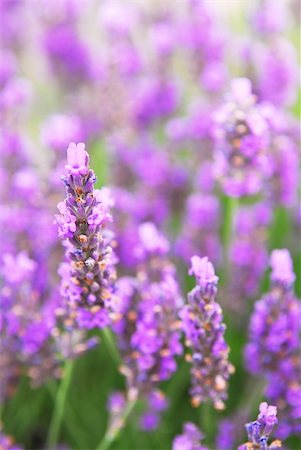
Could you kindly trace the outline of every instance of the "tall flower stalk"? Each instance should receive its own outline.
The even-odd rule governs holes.
[[[76,328],[89,329],[96,327],[101,329],[110,323],[110,316],[111,304],[114,294],[115,269],[114,267],[115,259],[111,244],[112,235],[104,228],[112,219],[108,211],[108,198],[105,191],[94,190],[96,179],[94,171],[89,168],[89,156],[83,143],[77,144],[71,143],[67,150],[67,175],[62,178],[66,188],[67,198],[57,206],[60,214],[55,217],[59,228],[59,235],[62,239],[66,250],[65,255],[65,261],[61,266],[59,271],[62,278],[61,285],[61,293],[64,300],[61,307],[65,328],[71,332]],[[49,430],[47,442],[50,449],[55,448],[59,433],[68,389],[72,375],[73,365],[71,361],[66,361],[64,377],[57,392],[54,410]]]
[[[153,223],[143,223],[138,228],[138,243],[133,250],[137,258],[136,277],[124,277],[117,281],[118,299],[113,316],[113,329],[117,335],[117,340],[123,363],[120,371],[126,376],[127,391],[126,395],[118,393],[113,397],[118,399],[118,404],[110,408],[112,426],[114,437],[119,432],[119,428],[123,426],[125,418],[132,411],[134,402],[138,397],[144,400],[147,408],[140,418],[140,427],[145,430],[150,431],[158,427],[160,419],[160,413],[167,408],[168,402],[163,393],[158,389],[160,382],[168,380],[177,369],[176,357],[182,353],[181,336],[177,314],[178,308],[183,304],[175,274],[175,268],[168,258],[169,244],[165,238],[157,229]]]
[[[116,276],[114,264],[115,260],[114,253],[112,249],[112,235],[106,228],[112,219],[109,213],[107,192],[94,189],[96,178],[94,171],[89,168],[89,156],[85,149],[85,144],[75,144],[71,143],[67,151],[68,156],[67,175],[62,178],[66,188],[67,198],[57,206],[60,213],[56,218],[59,228],[59,235],[63,240],[66,258],[60,269],[62,279],[61,292],[68,310],[68,326],[72,327],[75,321],[79,327],[90,329],[95,327],[102,328],[110,323],[109,314],[114,294],[114,284]]]
[[[192,266],[189,273],[195,276],[197,283],[196,287],[188,294],[188,303],[184,306],[180,312],[180,317],[182,321],[182,326],[186,339],[186,345],[191,349],[191,353],[187,354],[186,358],[191,364],[191,368],[192,386],[190,391],[193,406],[197,407],[203,402],[210,399],[216,409],[224,409],[227,393],[228,379],[234,368],[228,360],[229,349],[224,337],[225,329],[221,307],[215,300],[217,292],[217,286],[218,278],[215,274],[213,265],[209,262],[207,257],[201,258],[197,256],[193,256],[191,260]]]
[[[299,433],[301,428],[301,417],[300,412],[301,400],[301,312],[300,303],[294,294],[293,287],[295,276],[290,255],[286,249],[272,251],[270,263],[272,268],[271,277],[271,290],[258,301],[257,301],[250,321],[249,336],[249,342],[246,348],[246,364],[250,372],[264,377],[267,383],[266,392],[267,399],[275,404],[278,408],[281,422],[279,426],[279,436],[282,438]]]

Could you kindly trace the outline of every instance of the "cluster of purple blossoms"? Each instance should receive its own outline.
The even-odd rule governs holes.
[[[181,167],[179,163],[173,163],[171,155],[167,154],[150,139],[139,138],[137,142],[130,145],[121,140],[112,142],[113,146],[112,176],[114,184],[113,193],[115,201],[114,210],[114,229],[118,243],[116,251],[120,261],[120,265],[125,268],[133,266],[137,263],[137,258],[131,248],[137,244],[138,238],[137,228],[140,223],[150,221],[159,226],[169,222],[176,211],[180,211],[184,206],[186,193],[188,189],[188,177],[186,169]]]
[[[219,237],[220,213],[220,206],[217,198],[211,194],[207,194],[193,193],[187,198],[185,215],[183,222],[183,229],[176,243],[176,251],[185,261],[189,262],[191,258],[196,252],[201,255],[207,255],[209,259],[215,263],[220,262],[221,251]]]
[[[235,442],[238,441],[241,430],[242,424],[245,422],[243,418],[244,414],[243,415],[239,414],[244,411],[239,411],[238,414],[233,415],[224,419],[220,420],[218,426],[218,430],[215,443],[216,449],[221,450],[227,450],[231,449],[235,447]]]
[[[273,105],[265,103],[262,107],[262,112],[269,126],[271,139],[270,144],[270,162],[271,174],[269,190],[267,194],[268,199],[275,204],[279,203],[289,208],[296,206],[298,199],[298,190],[299,168],[300,155],[298,147],[299,141],[299,136],[296,132],[299,127],[293,117],[287,116]]]
[[[268,444],[268,439],[273,430],[274,426],[278,423],[277,414],[277,408],[274,406],[269,406],[266,402],[262,402],[259,407],[259,413],[256,421],[246,424],[246,429],[248,436],[248,442],[240,446],[239,446],[238,450],[271,450],[282,449],[281,441],[277,440],[274,441],[270,444]]]
[[[90,54],[87,46],[80,37],[77,28],[81,10],[80,2],[76,0],[70,0],[66,1],[50,3],[43,1],[39,4],[38,12],[44,24],[45,30],[43,30],[44,34],[41,36],[43,48],[52,72],[57,76],[59,80],[63,85],[65,89],[70,89],[71,86],[75,86],[90,79],[92,74],[92,63]]]
[[[124,412],[137,392],[145,401],[147,408],[140,421],[141,427],[150,430],[156,428],[168,402],[159,385],[176,371],[176,358],[181,352],[179,310],[188,345],[191,349],[193,403],[197,405],[209,397],[218,409],[223,406],[230,371],[221,310],[215,302],[217,277],[206,259],[194,260],[196,267],[202,261],[205,268],[196,288],[190,293],[188,304],[183,307],[174,267],[169,261],[167,240],[146,220],[169,232],[176,242],[175,253],[186,261],[194,254],[207,255],[214,264],[219,264],[222,244],[219,235],[222,224],[221,203],[215,191],[216,181],[229,196],[263,195],[265,204],[243,206],[238,213],[229,252],[229,297],[223,303],[231,311],[245,312],[246,303],[240,300],[258,293],[261,277],[267,265],[267,229],[272,211],[279,203],[287,209],[296,205],[298,186],[298,126],[282,107],[292,107],[297,89],[297,59],[292,45],[281,33],[290,24],[285,3],[261,0],[253,25],[260,39],[244,48],[244,64],[239,70],[249,79],[234,79],[230,95],[222,107],[218,108],[218,98],[231,75],[232,43],[204,0],[184,0],[174,8],[163,2],[152,8],[142,8],[118,1],[103,1],[99,7],[91,0],[40,1],[36,9],[26,0],[0,0],[0,148],[0,227],[4,231],[0,246],[0,333],[0,402],[14,394],[21,375],[28,374],[35,385],[60,374],[60,363],[86,350],[94,341],[82,342],[88,328],[112,325],[117,337],[127,383],[127,393],[116,393],[109,403],[113,421],[124,420]],[[280,417],[279,436],[285,437],[300,431],[301,404],[300,306],[292,292],[292,271],[284,252],[273,259],[272,289],[270,293],[257,303],[251,325],[251,340],[247,352],[250,371],[267,379],[267,400],[277,406]],[[120,272],[133,275],[121,278],[115,285],[115,241],[108,227],[111,220],[107,190],[94,190],[95,177],[82,144],[70,146],[66,178],[67,198],[60,206],[57,220],[66,251],[66,258],[59,271],[62,278],[60,293],[57,272],[62,251],[52,217],[55,206],[61,197],[59,178],[65,164],[65,150],[70,142],[89,142],[95,159],[106,158],[113,169],[110,175],[116,197],[114,223]],[[274,416],[274,410],[263,407],[258,424],[250,427],[248,448],[267,448],[266,416]],[[175,450],[202,450],[201,433],[194,424],[186,424],[183,435],[175,438]],[[42,152],[35,152],[24,131],[46,110],[51,116],[42,119]],[[29,66],[33,76],[33,107],[26,124],[18,121],[31,95],[31,86],[22,76]],[[224,427],[233,442],[239,420]],[[85,20],[99,12],[94,29],[85,29]],[[0,431],[0,447],[16,448]],[[39,63],[31,65],[36,49]]]
[[[249,340],[246,349],[246,364],[251,373],[263,376],[266,380],[266,398],[277,406],[281,422],[279,428],[279,436],[283,438],[299,433],[301,428],[301,308],[299,300],[294,296],[293,287],[295,277],[289,252],[285,249],[272,251],[271,264],[272,269],[271,278],[271,291],[255,304],[255,309],[250,319]]]
[[[270,0],[263,0],[255,12],[254,19],[251,23],[254,33],[259,38],[247,43],[247,48],[244,48],[244,54],[248,71],[247,75],[252,81],[254,87],[254,91],[261,101],[266,101],[270,102],[276,106],[291,106],[295,100],[295,95],[298,84],[298,66],[295,48],[287,37],[286,33],[291,27],[293,18],[290,10],[290,2],[274,2]]]
[[[201,441],[204,437],[200,430],[195,424],[189,422],[184,424],[183,430],[183,434],[176,436],[173,442],[172,446],[172,450],[209,450],[201,444]]]
[[[58,363],[54,357],[54,348],[49,340],[55,325],[54,309],[56,305],[57,296],[51,298],[41,305],[43,299],[33,277],[37,275],[36,267],[38,263],[29,258],[25,252],[21,252],[14,257],[11,253],[5,253],[2,260],[3,268],[2,274],[3,278],[3,284],[0,290],[1,311],[0,316],[0,331],[2,336],[0,345],[1,351],[0,360],[1,378],[0,401],[12,395],[17,387],[19,378],[26,370],[34,384],[39,384],[44,379],[48,372],[58,376]]]
[[[108,223],[112,220],[108,211],[109,199],[106,191],[95,190],[94,185],[97,180],[93,170],[89,169],[89,157],[84,144],[70,144],[68,151],[67,175],[62,179],[66,187],[67,197],[64,202],[59,203],[58,207],[60,214],[56,218],[59,228],[59,236],[63,239],[66,250],[66,260],[60,268],[60,274],[62,278],[61,293],[65,300],[71,327],[75,320],[80,328],[104,327],[110,323],[109,315],[114,297],[114,284],[116,276],[114,265],[116,261],[112,247],[113,236],[107,228]]]
[[[3,450],[22,450],[22,447],[14,442],[14,439],[10,436],[7,435],[3,433],[1,427],[2,429],[1,422],[0,425],[0,449]]]
[[[227,78],[227,70],[223,62],[225,55],[225,36],[221,27],[219,27],[217,21],[209,7],[205,2],[196,0],[187,0],[187,5],[182,13],[182,19],[178,25],[179,29],[180,43],[191,59],[191,72],[197,82],[205,92],[211,95],[220,91]]]
[[[214,112],[214,118],[216,122],[215,134],[216,146],[216,155],[215,166],[216,176],[221,184],[224,191],[227,195],[237,197],[259,194],[265,180],[269,177],[270,173],[267,152],[269,146],[270,140],[268,125],[261,111],[260,106],[256,104],[255,96],[252,93],[251,84],[249,80],[245,78],[239,79],[234,79],[231,84],[230,94],[225,102],[218,110]]]
[[[1,352],[0,360],[1,372],[1,402],[14,394],[20,378],[24,374],[28,374],[34,385],[42,383],[45,378],[58,375],[57,358],[58,346],[52,340],[52,334],[55,327],[55,310],[59,297],[56,287],[56,276],[52,269],[55,264],[53,253],[57,240],[52,216],[51,205],[46,194],[45,185],[38,174],[32,158],[30,141],[23,129],[31,91],[31,84],[19,76],[18,55],[22,46],[19,40],[19,18],[15,13],[23,11],[24,4],[20,2],[1,2],[0,10],[1,22],[0,95],[0,115],[1,119],[0,134],[0,176],[2,187],[0,197],[0,227],[5,236],[0,245],[1,257],[0,280],[0,302],[1,306],[0,321],[1,338],[0,342]]]
[[[135,388],[147,400],[148,410],[141,418],[141,426],[149,430],[158,427],[158,413],[167,408],[167,403],[163,394],[157,390],[158,384],[162,381],[168,380],[177,368],[176,357],[182,353],[181,337],[177,312],[182,303],[178,285],[175,276],[175,267],[169,262],[167,254],[169,249],[168,241],[158,231],[152,223],[143,223],[138,228],[139,242],[134,250],[138,261],[135,278],[125,277],[118,280],[117,287],[118,302],[113,315],[113,329],[117,335],[118,344],[123,360],[122,372],[126,377],[128,390]]]
[[[228,379],[230,375],[234,370],[233,366],[229,363],[228,358],[229,349],[224,339],[225,327],[221,308],[215,300],[217,292],[217,286],[218,278],[215,274],[213,266],[206,257],[202,258],[194,255],[191,259],[192,266],[189,273],[195,276],[197,283],[196,287],[188,294],[188,304],[183,307],[179,314],[182,322],[182,326],[186,339],[186,345],[191,349],[191,353],[185,357],[192,365],[191,371],[192,381],[192,386],[190,391],[193,406],[197,407],[203,402],[209,399],[212,401],[216,409],[223,409],[227,394]]]
[[[239,319],[247,312],[246,303],[245,299],[253,298],[258,292],[260,285],[260,281],[266,269],[268,261],[267,238],[268,240],[268,228],[271,222],[272,216],[270,204],[266,202],[258,202],[254,205],[242,206],[238,209],[234,222],[234,229],[230,252],[231,272],[229,275],[229,285],[227,294],[223,304],[230,310],[236,312]]]
[[[271,0],[264,0],[256,10],[254,14],[253,21],[254,28],[263,35],[269,35],[275,33],[283,32],[285,28],[289,22],[288,11],[287,5],[283,2],[276,3]]]

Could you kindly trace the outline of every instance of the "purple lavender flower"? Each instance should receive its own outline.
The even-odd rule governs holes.
[[[233,239],[230,251],[231,271],[229,275],[229,284],[227,294],[222,305],[226,305],[231,311],[235,312],[239,321],[246,313],[246,299],[254,298],[257,294],[259,289],[261,279],[266,269],[268,262],[268,252],[267,248],[268,230],[272,217],[271,205],[267,202],[259,202],[253,205],[241,206],[234,219],[234,228]]]
[[[179,95],[178,88],[174,82],[167,80],[158,80],[154,77],[143,79],[139,86],[138,95],[135,105],[136,105],[134,113],[136,122],[139,127],[147,127],[157,120],[155,119],[161,119],[173,113],[177,108],[179,101]]]
[[[220,218],[219,203],[216,197],[209,194],[205,195],[197,193],[193,193],[187,198],[186,214],[183,221],[183,230],[177,241],[176,246],[177,253],[188,262],[197,249],[198,254],[203,255],[208,255],[209,258],[215,262],[219,262],[221,253],[219,238],[219,226]]]
[[[22,450],[22,448],[19,444],[15,444],[14,440],[11,436],[4,434],[4,432],[2,430],[2,425],[0,422],[0,449],[3,450]]]
[[[137,21],[138,17],[137,10],[130,4],[125,5],[121,3],[103,2],[105,3],[100,4],[99,11],[99,21],[101,26],[113,37],[121,37],[129,35],[131,30],[137,25]]]
[[[110,422],[107,428],[111,430],[116,430],[120,429],[124,425],[124,421],[123,416],[126,409],[127,404],[127,400],[125,394],[119,391],[114,391],[109,397],[107,405],[107,408],[109,412],[109,418]]]
[[[75,115],[71,115],[55,114],[56,115],[49,116],[42,125],[41,136],[43,144],[52,149],[56,152],[59,153],[65,152],[66,147],[68,146],[70,142],[76,141],[80,141],[84,134],[82,127],[81,121],[79,117]]]
[[[272,177],[271,175],[270,191],[269,196],[272,202],[276,203],[280,203],[287,207],[295,206],[297,202],[299,173],[299,164],[300,156],[298,146],[299,136],[296,136],[295,131],[297,124],[293,117],[289,116],[271,104],[265,103],[260,108],[268,123],[271,134],[270,156],[271,154],[270,162]]]
[[[301,427],[301,355],[300,351],[301,345],[301,307],[293,292],[293,284],[295,277],[292,266],[292,262],[288,250],[273,250],[271,257],[272,272],[271,277],[272,284],[270,292],[255,304],[255,309],[250,321],[249,342],[246,348],[246,363],[248,368],[252,373],[264,376],[267,382],[266,395],[268,400],[274,403],[278,408],[281,421],[279,428],[279,436],[284,438],[300,431]]]
[[[1,368],[0,399],[5,399],[14,393],[20,376],[26,370],[32,380],[33,384],[39,384],[44,377],[45,365],[48,375],[55,375],[57,360],[54,356],[56,349],[50,341],[51,334],[55,326],[55,310],[57,297],[55,291],[48,297],[42,286],[35,278],[41,277],[42,273],[38,271],[38,266],[37,262],[29,258],[25,252],[21,252],[16,255],[9,253],[3,255],[1,275],[2,283],[0,294],[1,311],[0,316],[0,331],[2,337],[0,343],[1,351],[0,364]]]
[[[278,284],[282,287],[288,286],[286,287],[289,289],[292,287],[296,277],[293,270],[293,266],[290,254],[286,248],[281,250],[274,250],[271,255],[270,261],[271,269],[272,269],[271,276],[271,280],[275,285]]]
[[[183,434],[176,436],[173,442],[172,446],[172,450],[209,450],[201,444],[201,441],[204,437],[202,433],[196,425],[192,423],[188,422],[184,424],[183,430]]]
[[[26,17],[24,9],[25,3],[20,0],[8,1],[10,0],[5,0],[0,2],[0,17],[1,39],[1,46],[6,46],[16,50],[20,49],[24,44],[22,29],[22,25],[28,25],[24,21],[24,16]]]
[[[117,283],[119,301],[116,305],[113,324],[113,328],[118,337],[118,343],[123,359],[122,373],[126,376],[128,389],[137,388],[140,395],[146,399],[148,410],[141,419],[141,424],[144,428],[151,429],[158,424],[159,420],[158,414],[168,406],[164,395],[156,389],[159,382],[169,379],[176,369],[176,356],[182,353],[177,311],[182,302],[175,276],[175,268],[168,260],[167,255],[169,248],[168,241],[158,231],[152,223],[144,223],[138,227],[139,241],[134,251],[138,261],[136,278],[123,277]]]
[[[272,433],[274,426],[278,423],[277,416],[277,408],[274,406],[269,406],[266,402],[262,402],[259,407],[259,414],[256,421],[246,424],[246,428],[248,436],[249,441],[245,444],[239,446],[238,450],[270,450],[281,449],[282,447],[281,441],[277,440],[274,441],[270,444],[268,444],[268,436]]]
[[[60,26],[53,27],[46,36],[44,43],[45,50],[48,54],[52,69],[55,74],[59,73],[65,83],[69,82],[74,83],[80,82],[91,77],[90,57],[87,48],[80,40],[72,27],[64,25],[58,25]],[[54,71],[58,69],[58,73]]]
[[[231,415],[232,416],[221,420],[218,425],[218,431],[216,439],[216,449],[221,450],[229,450],[235,448],[235,444],[238,440],[240,436],[242,427],[245,421],[244,416],[244,411],[240,410],[239,409],[238,413]]]
[[[109,322],[109,313],[113,296],[114,284],[116,275],[114,266],[115,260],[111,244],[112,237],[106,228],[108,224],[112,219],[108,211],[108,201],[105,197],[105,191],[94,190],[96,179],[93,170],[89,169],[89,157],[84,144],[70,144],[68,151],[67,175],[63,179],[67,193],[67,199],[58,205],[60,213],[56,218],[59,228],[59,235],[64,241],[66,248],[66,261],[62,266],[60,272],[62,279],[61,292],[73,316],[82,328],[105,327]]]
[[[253,20],[256,30],[264,35],[268,35],[283,32],[288,24],[289,22],[287,5],[283,2],[278,2],[276,3],[272,0],[263,0],[255,12]]]
[[[187,2],[187,13],[184,9],[183,14],[184,20],[180,21],[178,33],[179,33],[179,42],[190,58],[192,73],[205,91],[216,92],[224,85],[227,74],[224,61],[225,36],[221,24],[219,24],[206,3],[202,1],[197,1],[191,0]]]
[[[256,92],[261,100],[268,101],[278,106],[288,106],[293,104],[296,100],[296,92],[298,84],[298,68],[296,51],[293,45],[286,39],[278,37],[277,39],[275,38],[267,48],[262,47],[257,49],[257,53],[255,56],[257,60],[257,76],[254,85]],[[264,64],[266,70],[262,69]]]
[[[215,301],[218,278],[211,263],[209,262],[207,257],[201,258],[194,256],[191,259],[192,266],[189,273],[194,275],[198,285],[188,294],[188,304],[184,306],[180,312],[180,316],[182,323],[182,327],[186,337],[186,345],[191,348],[191,354],[187,355],[187,359],[192,365],[191,371],[192,381],[191,393],[193,406],[198,406],[201,402],[211,399],[216,409],[223,409],[227,393],[228,378],[234,369],[228,360],[228,356],[229,350],[224,338],[225,328],[221,308]]]
[[[251,91],[251,84],[249,80],[245,78],[240,78],[232,81],[230,94],[228,100],[218,109],[214,115],[216,122],[215,139],[216,137],[216,159],[215,164],[216,176],[221,183],[224,191],[228,195],[236,197],[257,194],[260,190],[264,182],[270,174],[270,170],[267,157],[267,149],[269,145],[270,136],[267,123],[259,108],[255,103],[255,98]]]

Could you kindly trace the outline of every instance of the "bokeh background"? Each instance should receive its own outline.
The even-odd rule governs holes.
[[[150,432],[142,431],[136,418],[139,409],[131,416],[111,448],[118,449],[169,449],[174,437],[180,433],[184,422],[191,421],[199,425],[205,435],[204,443],[211,449],[224,448],[218,439],[221,434],[233,434],[233,448],[246,440],[243,423],[256,418],[259,402],[264,399],[264,377],[249,374],[244,361],[244,349],[248,339],[248,325],[256,300],[269,289],[269,255],[272,249],[287,248],[291,253],[296,274],[295,293],[301,297],[301,268],[299,186],[300,95],[299,78],[300,3],[296,0],[229,1],[157,0],[0,0],[0,98],[1,256],[5,255],[0,276],[3,294],[10,272],[17,275],[10,285],[13,310],[22,322],[9,339],[7,329],[2,330],[1,382],[2,434],[11,435],[20,447],[31,449],[47,449],[46,439],[64,365],[49,328],[42,347],[24,347],[24,338],[41,332],[37,324],[48,320],[48,312],[60,303],[58,267],[64,256],[54,220],[56,206],[66,195],[60,179],[65,170],[67,148],[70,142],[85,142],[97,180],[97,187],[109,186],[115,203],[112,210],[119,262],[116,269],[119,277],[134,272],[136,263],[133,251],[137,240],[137,226],[151,220],[167,237],[170,243],[170,257],[175,264],[183,298],[195,283],[187,274],[191,255],[209,256],[220,279],[218,299],[223,309],[231,361],[236,369],[230,380],[226,409],[219,413],[208,403],[194,409],[189,402],[190,365],[181,357],[172,379],[160,384],[170,403],[158,427]],[[106,431],[109,418],[107,403],[111,392],[124,389],[125,380],[118,370],[111,347],[104,341],[99,330],[86,331],[87,338],[98,336],[101,342],[88,351],[78,352],[65,404],[57,448],[94,449]],[[225,168],[219,160],[221,129],[229,131],[220,116],[224,105],[233,102],[232,80],[243,76],[250,80],[254,104],[259,105],[269,127],[269,141],[265,155],[268,172],[254,162],[255,188],[245,192],[245,179],[240,180],[242,191],[227,188]],[[22,261],[16,257],[21,253],[36,262],[29,280],[17,281]],[[296,433],[285,441],[288,449],[301,449],[301,441]],[[24,299],[35,298],[24,312]],[[13,448],[3,439],[0,448]]]

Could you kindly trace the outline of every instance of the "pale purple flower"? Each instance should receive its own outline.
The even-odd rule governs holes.
[[[0,448],[3,450],[22,450],[22,447],[18,444],[15,443],[14,439],[10,435],[6,435],[2,430],[2,426],[0,425],[1,426],[0,431]]]
[[[84,133],[82,128],[82,124],[80,118],[75,115],[71,115],[55,114],[48,117],[42,125],[41,130],[41,139],[43,144],[59,153],[65,152],[66,148],[70,142],[77,142],[82,141]]]
[[[233,370],[233,366],[229,363],[228,358],[229,349],[224,339],[225,325],[222,321],[223,317],[221,308],[215,300],[217,292],[217,286],[218,278],[215,274],[213,266],[206,257],[200,258],[194,255],[191,259],[192,267],[188,273],[195,276],[197,283],[196,287],[188,294],[188,302],[181,310],[179,314],[186,340],[186,344],[191,350],[191,354],[187,354],[187,359],[191,364],[191,380],[192,386],[190,390],[193,406],[199,406],[199,404],[208,400],[212,401],[216,409],[223,409],[227,394],[228,379]]]
[[[176,243],[176,252],[188,262],[195,252],[201,255],[207,255],[215,264],[219,262],[221,254],[219,233],[220,221],[220,206],[217,198],[211,194],[205,194],[193,193],[188,197],[186,207],[185,215],[183,220],[182,229]]]
[[[281,441],[277,440],[273,441],[270,445],[268,442],[268,439],[273,430],[274,426],[278,423],[277,414],[277,408],[274,406],[269,406],[266,402],[262,402],[259,407],[259,413],[256,421],[246,424],[246,429],[248,436],[249,441],[245,444],[239,446],[238,450],[272,450],[281,449],[282,447]]]
[[[117,299],[113,316],[113,328],[118,337],[118,343],[123,359],[122,373],[126,376],[128,389],[135,388],[146,401],[147,405],[147,412],[141,419],[141,425],[149,430],[159,423],[159,415],[167,406],[167,402],[163,394],[156,388],[161,381],[168,380],[175,371],[177,367],[176,357],[182,353],[182,348],[177,313],[182,301],[175,275],[175,268],[169,261],[167,256],[169,247],[168,242],[152,223],[144,223],[138,227],[138,242],[134,250],[137,256],[136,278],[122,277],[117,284]]]
[[[115,274],[115,259],[111,244],[112,236],[106,227],[111,220],[108,208],[107,194],[100,194],[93,188],[96,181],[95,173],[89,168],[89,157],[84,144],[71,144],[67,150],[68,162],[66,167],[67,176],[63,178],[67,193],[67,199],[58,205],[60,214],[55,217],[59,227],[59,236],[65,239],[64,244],[66,248],[66,261],[61,272],[62,277],[61,292],[70,311],[74,311],[71,316],[76,319],[80,327],[84,328],[105,327],[109,322],[109,314],[113,297]],[[107,199],[102,203],[102,197]]]
[[[269,179],[270,173],[270,167],[268,161],[268,150],[270,142],[270,135],[268,125],[259,107],[255,102],[255,98],[252,92],[251,82],[245,78],[239,78],[232,80],[229,97],[224,103],[213,115],[216,124],[215,133],[215,171],[216,177],[225,193],[230,196],[239,197],[258,194],[265,182]]]
[[[196,425],[190,422],[184,424],[183,430],[183,434],[179,435],[174,438],[172,446],[172,450],[209,450],[201,444],[201,440],[205,437]]]
[[[287,26],[289,22],[289,16],[288,5],[284,2],[276,2],[276,3],[272,0],[263,0],[257,8],[254,15],[253,20],[256,30],[266,36],[283,32]]]
[[[263,376],[267,382],[266,395],[267,399],[278,407],[280,419],[279,436],[284,437],[299,433],[301,425],[301,356],[300,352],[301,340],[301,310],[300,303],[293,294],[293,282],[295,277],[292,267],[292,263],[288,250],[273,250],[271,257],[272,272],[271,277],[272,285],[269,293],[265,295],[255,304],[255,308],[250,320],[249,339],[245,352],[247,368],[254,374]]]
[[[290,288],[293,284],[296,277],[293,268],[292,260],[289,251],[286,249],[282,249],[280,250],[274,250],[271,255],[270,261],[271,269],[272,269],[271,276],[271,281],[282,286],[286,285]]]

